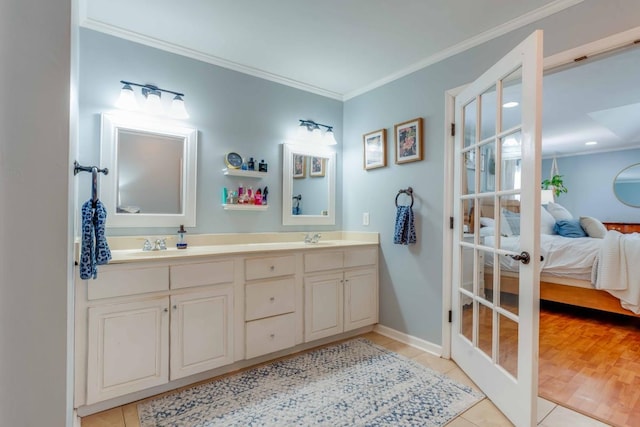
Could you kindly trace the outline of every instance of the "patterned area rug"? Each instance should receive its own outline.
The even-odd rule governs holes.
[[[483,398],[482,394],[471,389],[402,356],[382,348],[363,338],[359,338],[258,367],[138,405],[138,411],[141,427],[272,426],[442,426]]]

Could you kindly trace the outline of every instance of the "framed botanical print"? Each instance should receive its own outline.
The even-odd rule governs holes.
[[[395,163],[398,164],[423,160],[423,118],[417,118],[409,121],[394,125],[395,133]]]
[[[306,177],[306,157],[303,155],[293,154],[293,178],[297,179]]]
[[[325,177],[325,158],[321,157],[310,157],[310,168],[309,177]]]

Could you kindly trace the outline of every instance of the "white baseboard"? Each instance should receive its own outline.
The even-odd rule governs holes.
[[[423,351],[428,352],[440,357],[442,356],[442,348],[441,346],[407,334],[379,324],[374,327],[374,332],[419,349]]]

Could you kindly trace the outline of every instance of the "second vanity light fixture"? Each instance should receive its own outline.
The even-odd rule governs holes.
[[[141,84],[122,80],[119,82],[124,85],[121,90],[119,99],[115,105],[119,108],[129,110],[139,110],[141,109],[136,99],[133,86],[140,87],[142,94],[145,98],[142,110],[148,113],[155,114],[164,114],[161,99],[162,92],[168,93],[174,95],[168,115],[173,118],[180,119],[190,118],[185,108],[183,98],[185,94],[161,88],[150,84]]]
[[[334,135],[332,126],[317,123],[311,120],[307,120],[299,119],[300,122],[298,130],[298,139],[307,142],[325,145],[336,145],[337,143]],[[324,133],[321,127],[325,128]]]

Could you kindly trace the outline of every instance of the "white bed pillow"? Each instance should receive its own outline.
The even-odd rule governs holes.
[[[589,237],[596,238],[604,238],[607,233],[607,229],[598,219],[591,217],[580,217],[580,224],[586,232]]]
[[[557,203],[549,202],[546,206],[547,211],[552,215],[555,221],[564,220],[569,220],[573,219],[572,214],[565,208],[561,205]]]
[[[480,228],[480,235],[481,237],[492,236],[494,235],[494,231],[495,229],[496,228],[487,226],[488,227],[484,227]]]
[[[555,234],[554,228],[556,221],[554,217],[541,205],[540,228],[540,233],[542,234],[551,235]]]
[[[495,221],[493,218],[485,217],[480,217],[480,223],[482,227],[494,227],[495,225]]]
[[[511,236],[520,234],[520,214],[515,213],[508,210],[502,207],[500,218],[500,234],[504,236]]]

